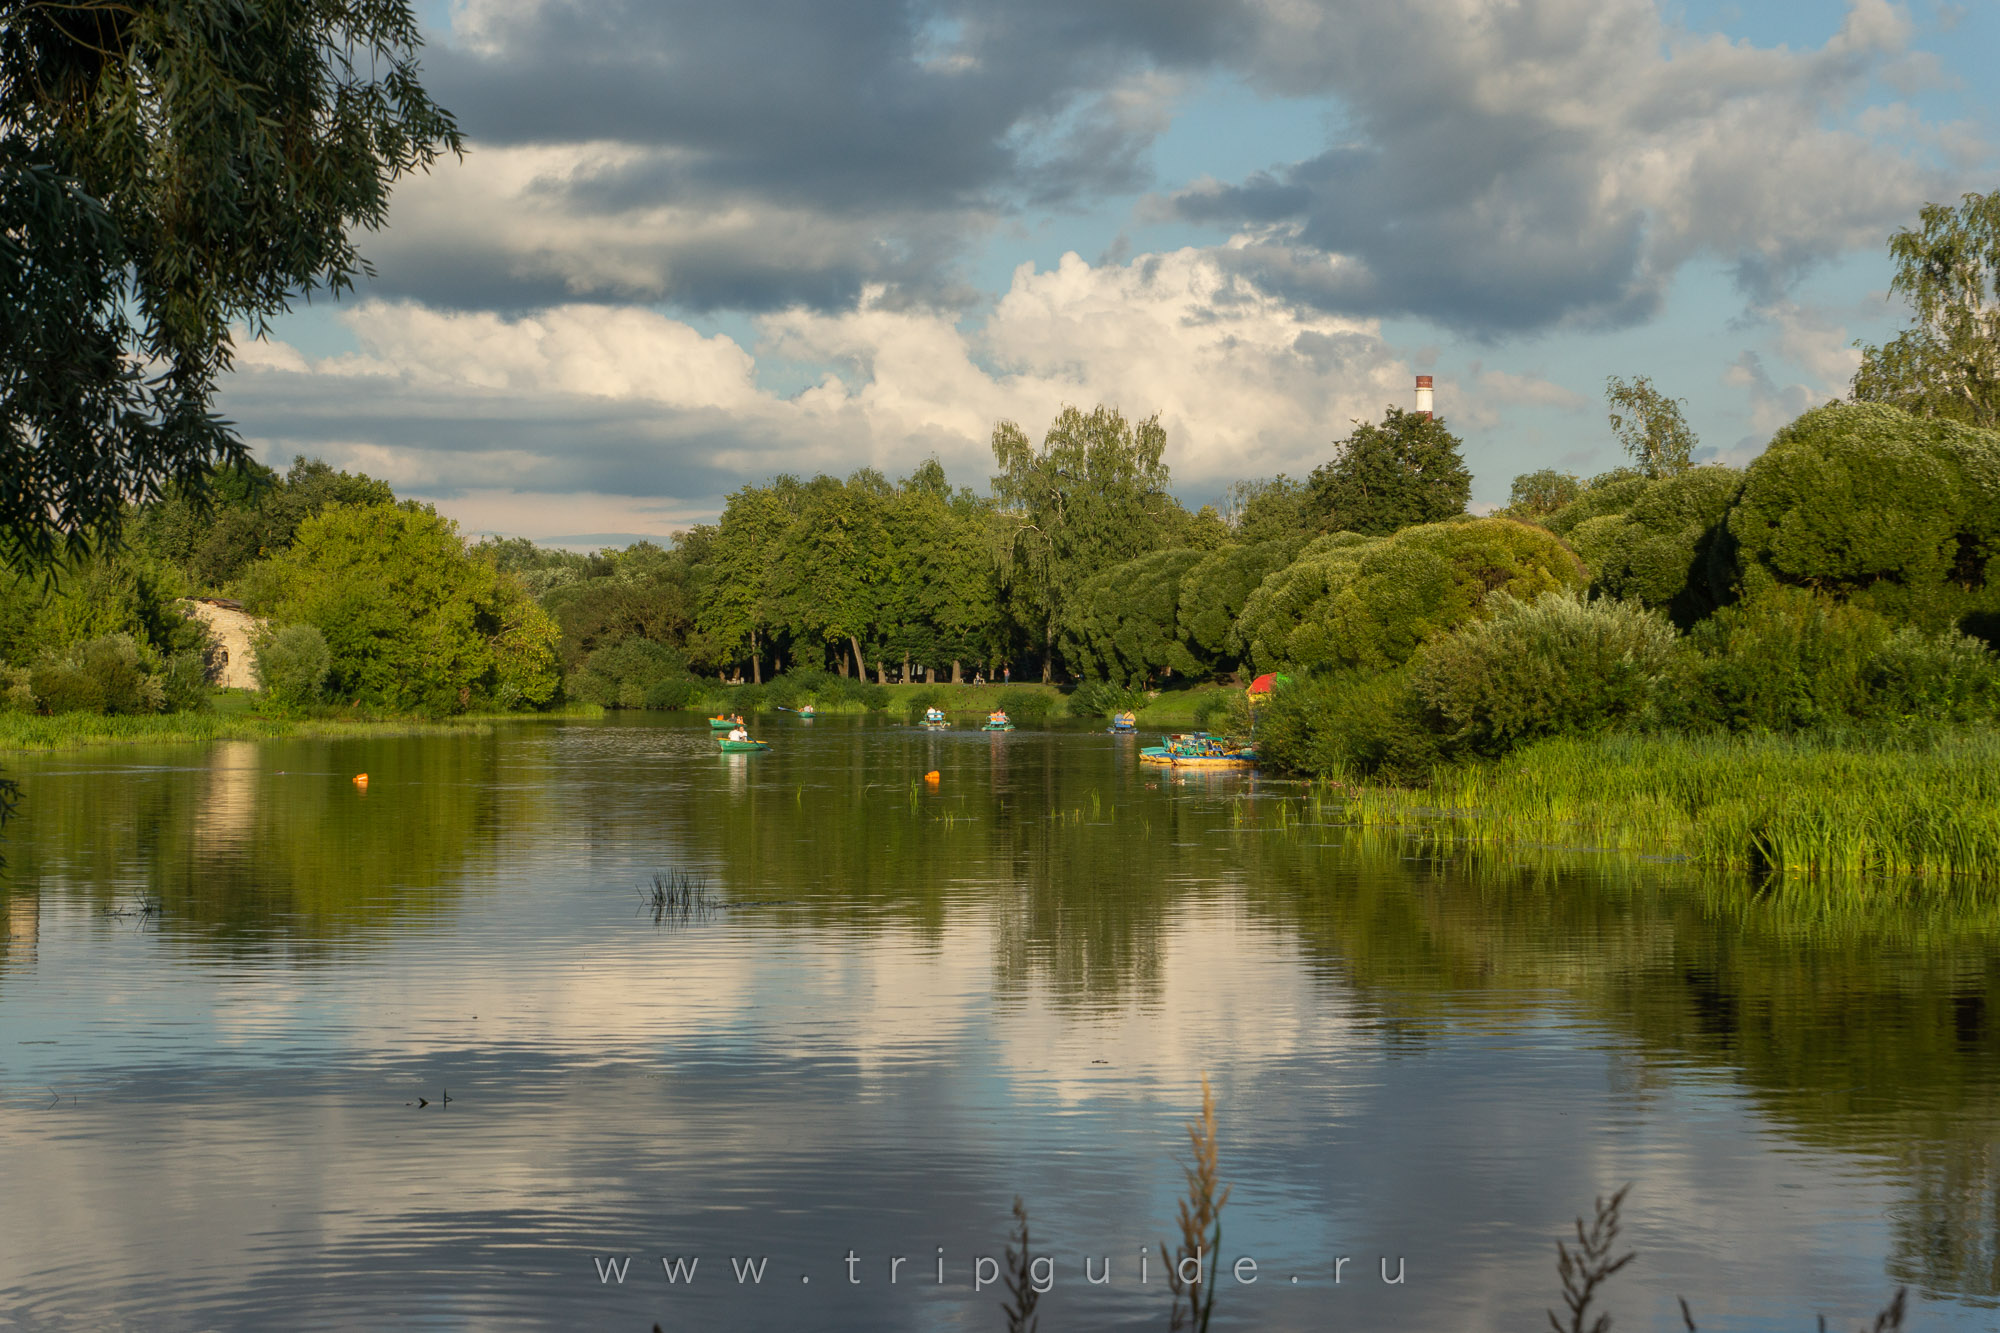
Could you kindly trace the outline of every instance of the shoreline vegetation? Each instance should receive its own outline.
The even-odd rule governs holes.
[[[1488,844],[1685,861],[1693,865],[1748,873],[1756,879],[1925,881],[1942,885],[2000,884],[2000,732],[1950,732],[1870,746],[1842,736],[1621,736],[1549,739],[1490,762],[1437,767],[1427,779],[1406,784],[1313,782],[1304,796],[1282,800],[1279,826],[1330,824],[1393,830],[1434,845]]]
[[[0,712],[0,753],[49,752],[100,746],[147,744],[190,744],[242,740],[380,738],[488,733],[494,723],[603,717],[604,709],[592,704],[572,704],[546,712],[485,712],[434,718],[412,715],[270,714],[249,711],[247,695],[242,704],[203,711],[129,715],[74,712],[49,715]]]

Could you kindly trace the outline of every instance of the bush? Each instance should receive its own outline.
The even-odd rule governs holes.
[[[659,710],[672,710],[702,707],[707,695],[707,688],[704,683],[690,676],[660,681],[649,687],[644,697],[643,708]]]
[[[322,632],[314,625],[303,624],[265,630],[252,639],[252,668],[261,690],[274,704],[286,708],[304,708],[323,702],[332,663],[332,653]]]
[[[1729,565],[1746,598],[1755,599],[1779,585],[1811,586],[1929,632],[1955,627],[1986,635],[2000,613],[2000,569],[1989,576],[1988,563],[2000,545],[2000,433],[1920,417],[1883,404],[1832,404],[1806,413],[1777,433],[1766,452],[1751,464],[1727,524]]]
[[[38,711],[39,706],[32,689],[29,670],[0,663],[0,711],[30,713]]]
[[[1260,756],[1284,768],[1341,781],[1375,776],[1393,782],[1424,782],[1446,755],[1438,737],[1427,725],[1423,703],[1412,688],[1412,669],[1408,666],[1387,672],[1343,671],[1292,682],[1258,707],[1257,745]]]
[[[1040,722],[1050,714],[1059,698],[1053,691],[1042,687],[1030,685],[1003,686],[996,694],[996,707],[1003,709],[1017,722]]]
[[[1903,627],[1875,652],[1862,674],[1869,698],[1869,719],[1884,723],[1962,724],[1993,721],[2000,713],[2000,657],[1978,640],[1950,629],[1930,636],[1910,627]]]
[[[1486,618],[1429,642],[1414,659],[1412,686],[1430,711],[1430,723],[1452,747],[1494,755],[1535,737],[1559,734],[1593,734],[1647,720],[1654,714],[1656,693],[1680,650],[1676,634],[1664,617],[1632,603],[1586,599],[1574,592],[1547,594],[1530,604],[1498,591],[1490,597]]]
[[[210,705],[209,664],[207,653],[184,649],[167,657],[159,677],[165,710],[171,712],[198,712],[207,710]]]
[[[932,687],[926,687],[915,691],[908,696],[906,702],[906,712],[909,719],[913,722],[920,720],[929,708],[939,706],[948,698],[944,690]]]
[[[1503,517],[1446,522],[1404,529],[1387,538],[1334,547],[1311,544],[1293,565],[1267,579],[1246,603],[1240,626],[1259,670],[1326,667],[1382,670],[1405,663],[1421,644],[1480,615],[1487,593],[1501,588],[1527,599],[1558,589],[1582,587],[1588,575],[1574,554],[1546,529]]]
[[[1697,690],[1684,701],[1696,713],[1689,721],[1706,721],[1739,731],[1784,732],[1841,725],[1867,715],[1870,691],[1865,672],[1893,635],[1893,626],[1881,616],[1821,593],[1781,587],[1721,611],[1695,628],[1689,639],[1702,655],[1697,666]]]
[[[1704,465],[1652,483],[1624,514],[1590,521],[1576,527],[1571,540],[1592,570],[1593,589],[1611,597],[1640,601],[1647,607],[1664,610],[1676,624],[1685,629],[1717,608],[1728,582],[1726,571],[1717,580],[1717,549],[1729,512],[1743,485],[1743,474],[1731,468]]]
[[[567,696],[610,708],[643,708],[656,689],[671,682],[690,679],[685,656],[674,648],[633,634],[587,655],[581,668],[564,683]]]
[[[1106,681],[1093,681],[1079,685],[1066,702],[1069,715],[1080,717],[1108,717],[1123,711],[1136,711],[1146,706],[1147,698],[1143,691],[1118,686]]]
[[[160,712],[165,694],[132,636],[117,634],[97,637],[62,650],[45,652],[28,671],[32,693],[49,713],[80,712],[122,714],[144,714]]]

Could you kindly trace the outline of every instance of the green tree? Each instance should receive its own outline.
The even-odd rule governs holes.
[[[1336,457],[1310,474],[1300,511],[1311,528],[1319,532],[1348,531],[1383,536],[1407,526],[1438,522],[1463,512],[1470,492],[1470,475],[1460,454],[1462,442],[1446,428],[1443,419],[1390,406],[1381,424],[1356,422],[1354,431],[1336,446]]]
[[[0,19],[0,477],[0,545],[39,561],[120,526],[128,500],[155,497],[175,483],[198,491],[214,463],[241,462],[242,444],[208,406],[218,376],[230,366],[232,324],[259,331],[299,293],[344,290],[365,267],[353,238],[384,224],[392,183],[461,145],[452,118],[432,103],[417,79],[418,22],[408,0],[119,0],[14,0]]]
[[[1513,516],[1528,520],[1541,520],[1580,498],[1586,485],[1573,474],[1550,469],[1543,469],[1516,476],[1511,484],[1508,511]]]
[[[1991,642],[2000,642],[2000,573],[1991,566],[2000,546],[2000,432],[1976,429],[1946,419],[1917,417],[1889,404],[1830,404],[1806,413],[1781,430],[1745,472],[1741,493],[1727,519],[1729,576],[1745,598],[1754,599],[1780,584],[1813,588],[1931,632],[1954,626]]]
[[[1501,588],[1528,602],[1548,591],[1582,588],[1587,576],[1580,562],[1547,529],[1496,516],[1411,527],[1382,539],[1348,533],[1331,534],[1308,545],[1294,563],[1266,579],[1247,601],[1237,629],[1258,669],[1354,668],[1377,672],[1404,664],[1421,644],[1482,614],[1488,593]]]
[[[1725,521],[1741,489],[1744,475],[1731,467],[1703,466],[1648,484],[1624,510],[1584,520],[1568,532],[1569,541],[1593,573],[1592,590],[1611,597],[1634,600],[1663,611],[1683,630],[1712,612],[1727,593],[1727,573],[1719,564]]]
[[[1156,416],[1131,424],[1117,410],[1100,405],[1089,413],[1065,405],[1037,449],[1015,422],[1003,421],[995,427],[991,444],[999,471],[991,484],[1007,522],[1000,532],[1001,566],[1015,598],[1015,611],[1032,634],[1041,655],[1043,681],[1053,679],[1059,618],[1065,603],[1085,581],[1113,566],[1160,547],[1177,506],[1168,492],[1169,470],[1164,462],[1165,432]]]
[[[1179,548],[1153,552],[1106,571],[1085,582],[1064,606],[1059,642],[1064,659],[1085,678],[1138,688],[1149,687],[1171,670],[1189,676],[1201,670],[1179,639],[1177,615],[1183,577],[1208,555],[1199,549]]]
[[[1915,316],[1913,325],[1884,346],[1866,346],[1850,389],[1853,401],[1893,404],[1919,416],[1944,418],[1983,428],[2000,428],[2000,189],[1986,195],[1967,193],[1958,208],[1928,203],[1920,211],[1919,228],[1898,230],[1888,244],[1897,269],[1889,290],[1909,301]]]
[[[1196,666],[1189,674],[1216,675],[1237,669],[1246,650],[1235,629],[1248,599],[1267,577],[1291,564],[1305,544],[1303,535],[1295,532],[1282,538],[1229,546],[1209,554],[1182,576],[1177,618],[1180,641]]]
[[[1677,474],[1692,466],[1692,453],[1699,442],[1682,414],[1683,401],[1670,398],[1655,388],[1647,376],[1635,376],[1630,382],[1613,375],[1607,379],[1606,398],[1611,410],[1608,415],[1610,426],[1643,476],[1656,479]]]
[[[333,695],[391,709],[453,714],[473,706],[542,705],[557,691],[557,626],[514,579],[466,550],[453,523],[427,508],[406,505],[334,506],[302,523],[290,548],[263,564],[246,597],[251,609],[281,623],[317,626],[332,654],[327,686]]]
[[[1233,482],[1225,494],[1223,517],[1232,537],[1239,542],[1252,543],[1286,539],[1307,534],[1309,530],[1302,508],[1307,489],[1304,483],[1280,474],[1276,477]]]

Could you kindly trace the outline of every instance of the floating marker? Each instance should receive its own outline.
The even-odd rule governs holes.
[[[365,790],[369,784],[369,776],[366,772],[354,775],[352,782],[357,788]]]
[[[927,784],[936,785],[940,782],[940,771],[933,770],[924,774],[924,780]]]

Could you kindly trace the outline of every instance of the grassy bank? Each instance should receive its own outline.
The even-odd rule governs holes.
[[[320,717],[263,715],[234,700],[225,699],[212,711],[149,715],[104,715],[69,713],[47,716],[0,712],[0,751],[50,751],[104,745],[310,738],[392,737],[457,734],[487,730],[496,721],[518,721],[555,716],[601,716],[603,711],[593,705],[571,705],[554,713],[468,714],[441,720],[408,716]]]
[[[1880,874],[2000,881],[2000,733],[1981,731],[1881,749],[1803,737],[1734,738],[1624,737],[1546,740],[1494,763],[1437,769],[1429,783],[1415,788],[1339,787],[1308,797],[1306,817],[1414,829],[1449,840],[1548,844],[1680,857],[1702,864],[1816,878]]]

